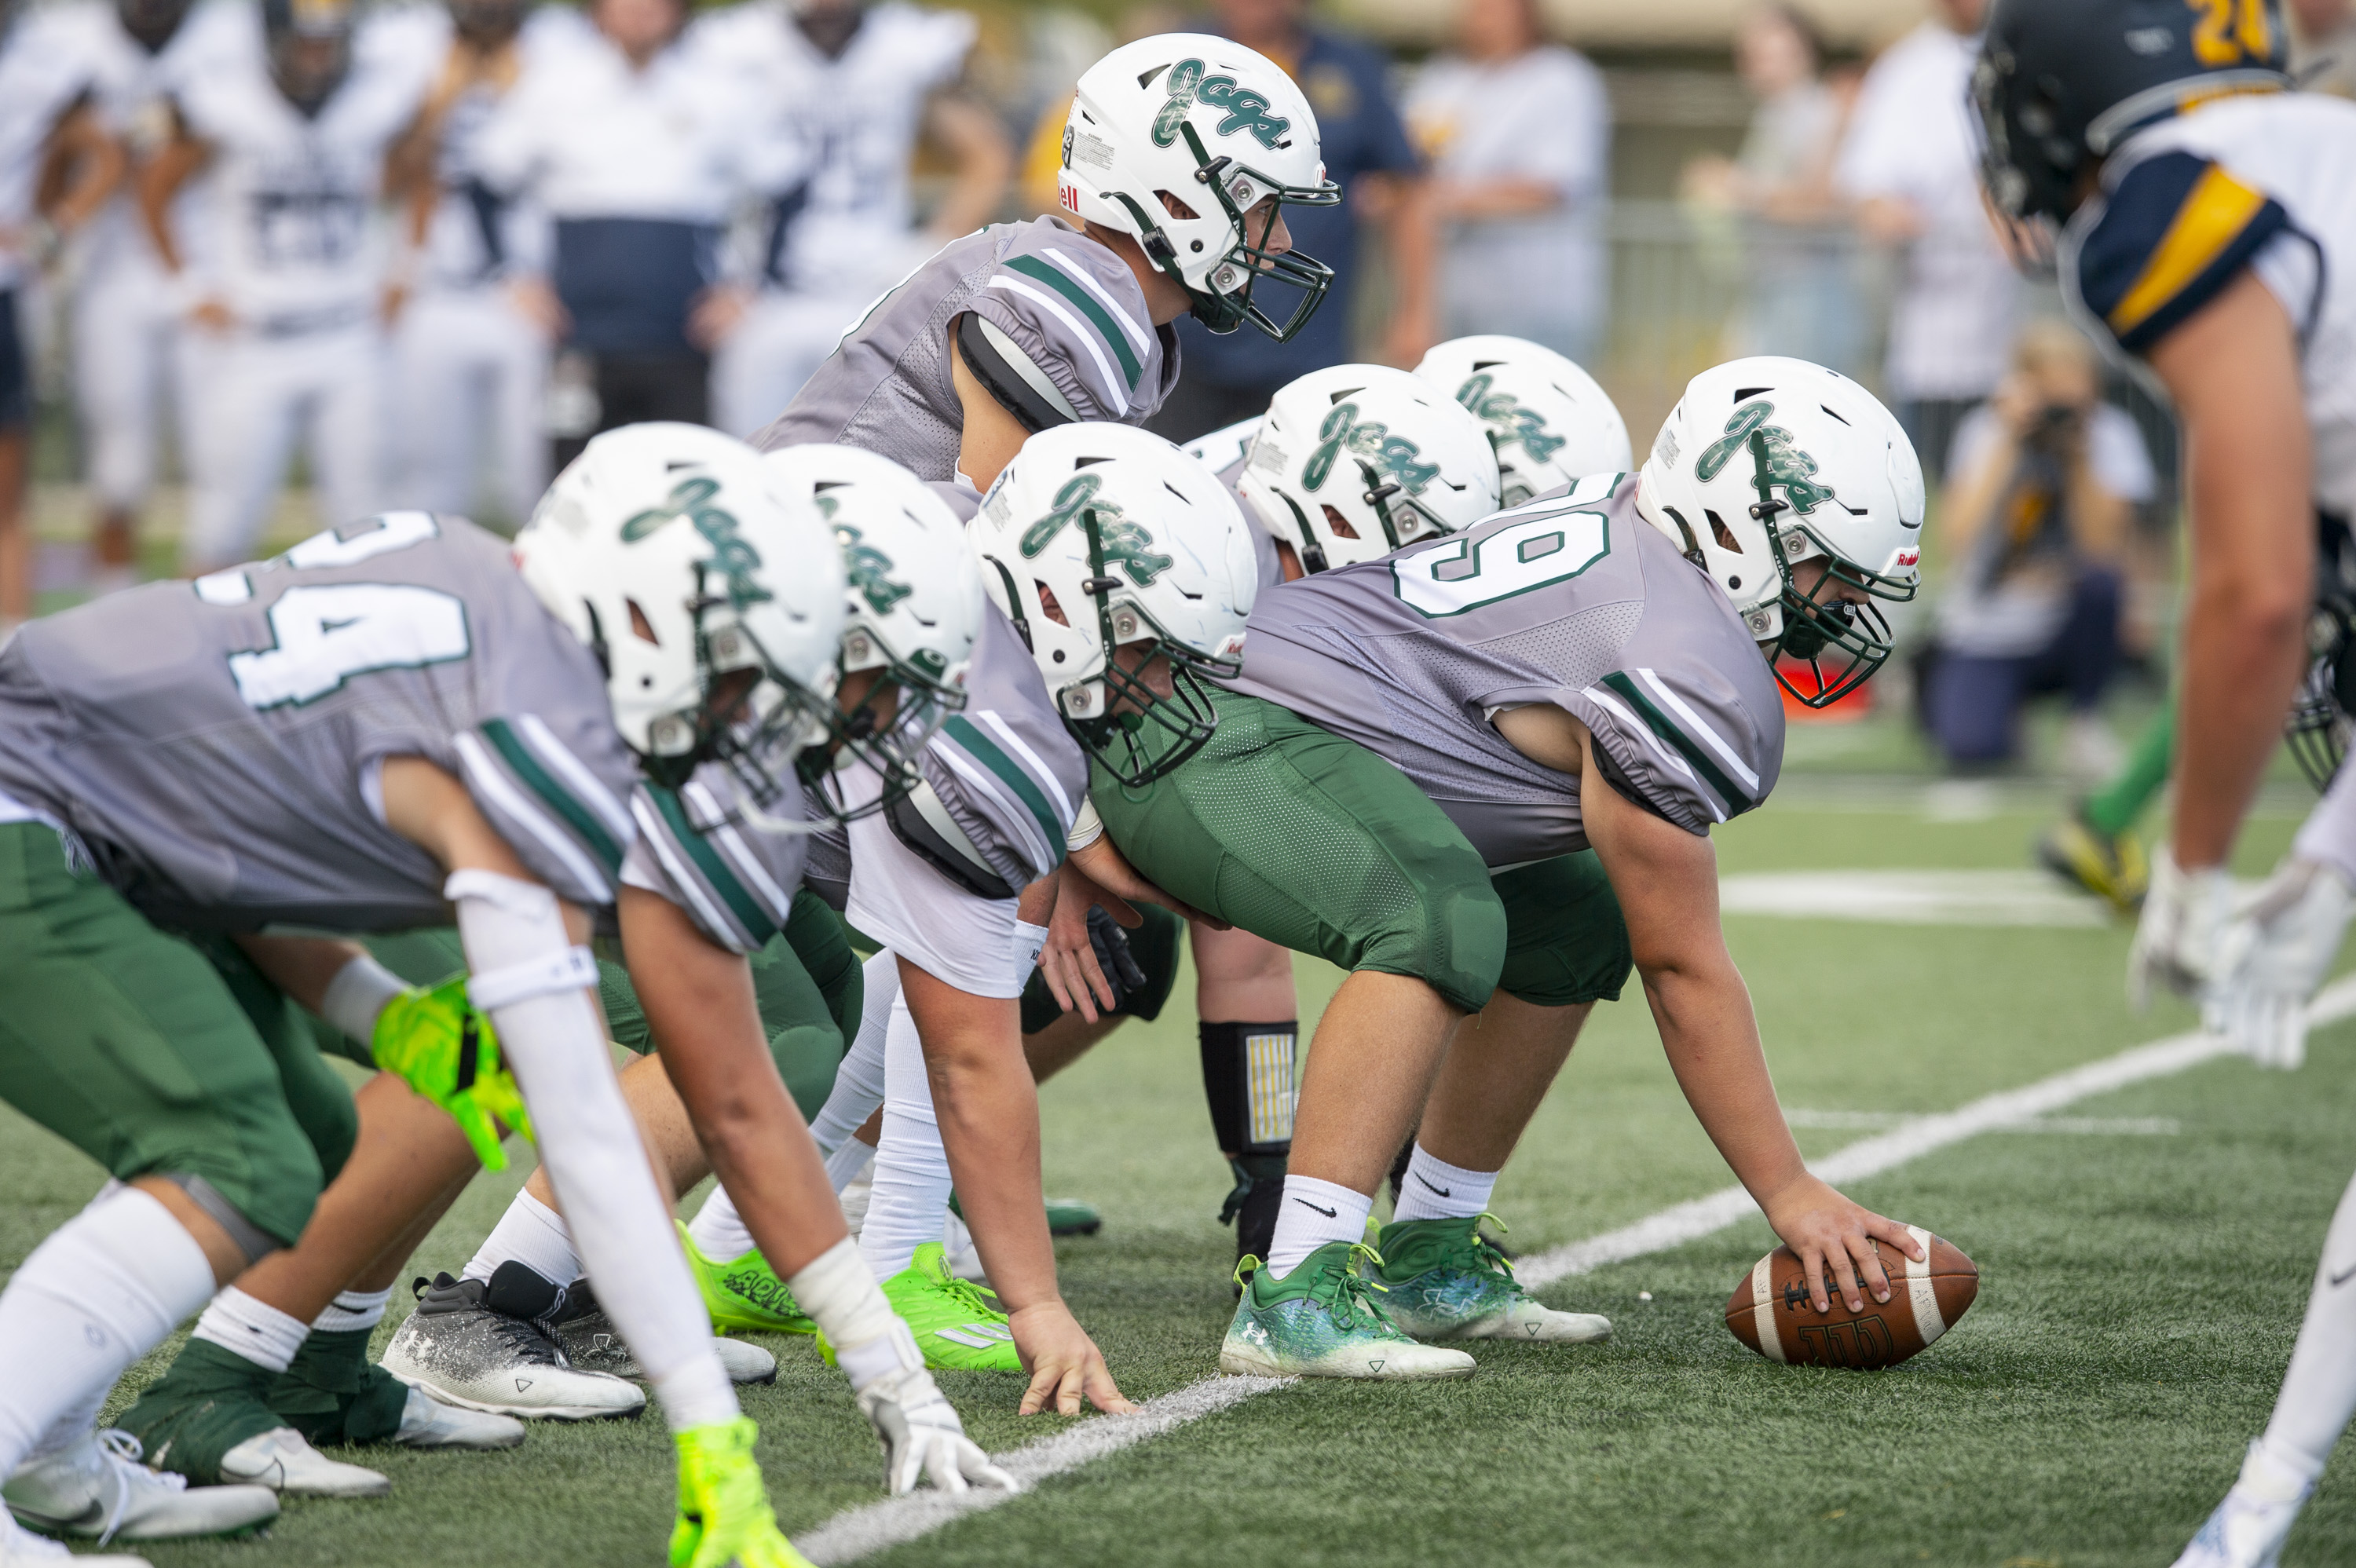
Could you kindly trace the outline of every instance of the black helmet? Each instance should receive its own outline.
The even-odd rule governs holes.
[[[1972,89],[1984,136],[1983,176],[1997,207],[2010,217],[2065,221],[2078,204],[2081,176],[2135,130],[2204,101],[2234,93],[2286,90],[2285,32],[2276,0],[1995,0]]]
[[[2308,669],[2294,699],[2286,728],[2286,745],[2304,773],[2319,792],[2327,788],[2343,761],[2351,730],[2356,728],[2356,544],[2345,521],[2332,515],[2318,513],[2317,595],[2310,621]]]
[[[286,99],[306,115],[316,114],[341,83],[349,68],[354,15],[351,0],[262,0],[272,75]]]
[[[446,0],[456,31],[461,37],[479,47],[494,47],[518,36],[532,0]]]
[[[150,54],[159,53],[172,39],[190,9],[191,0],[116,0],[115,9],[123,29]]]

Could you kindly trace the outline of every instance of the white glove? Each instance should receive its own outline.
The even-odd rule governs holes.
[[[965,1435],[959,1416],[920,1364],[877,1377],[857,1392],[856,1399],[876,1431],[884,1449],[889,1490],[894,1497],[908,1494],[928,1475],[937,1489],[953,1494],[965,1492],[970,1485],[991,1485],[1019,1493],[1021,1485]]]
[[[2204,997],[2203,1024],[2264,1065],[2287,1071],[2303,1064],[2308,1029],[2306,1006],[2329,969],[2356,904],[2356,893],[2337,869],[2293,858],[2285,861],[2221,933],[2218,968]]]
[[[2156,984],[2184,997],[2200,997],[2218,970],[2220,937],[2233,912],[2231,876],[2221,867],[2188,873],[2179,869],[2169,849],[2162,848],[2151,859],[2149,885],[2128,959],[2126,987],[2128,1004],[2138,1012],[2147,1008]]]

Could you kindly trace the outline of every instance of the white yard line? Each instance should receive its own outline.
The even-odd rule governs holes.
[[[1951,1113],[1907,1119],[1887,1133],[1852,1144],[1811,1165],[1818,1175],[1837,1185],[1858,1182],[1982,1133],[2025,1130],[2019,1125],[2082,1100],[2188,1070],[2232,1051],[2223,1039],[2187,1033],[2137,1047],[2024,1087],[1992,1094]],[[1096,1417],[994,1457],[1027,1488],[1288,1384],[1291,1379],[1212,1377],[1149,1401],[1131,1415]],[[1525,1258],[1515,1264],[1518,1277],[1532,1287],[1672,1248],[1713,1233],[1759,1212],[1747,1193],[1736,1186],[1665,1210],[1634,1225]],[[916,1539],[966,1516],[1010,1501],[1009,1494],[992,1489],[952,1496],[927,1489],[847,1510],[795,1539],[795,1545],[819,1568],[845,1563]],[[2308,1008],[2310,1020],[2318,1026],[2356,1015],[2356,976],[2329,986]]]

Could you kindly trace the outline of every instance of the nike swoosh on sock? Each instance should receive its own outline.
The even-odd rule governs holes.
[[[1416,1179],[1429,1189],[1443,1199],[1453,1197],[1451,1189],[1439,1187],[1431,1183],[1419,1172]]]
[[[1296,1197],[1293,1200],[1301,1202],[1314,1211],[1322,1214],[1330,1219],[1337,1217],[1338,1210],[1317,1205],[1302,1198]]]

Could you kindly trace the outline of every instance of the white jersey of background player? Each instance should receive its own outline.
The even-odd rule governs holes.
[[[338,523],[373,511],[381,485],[383,225],[378,208],[386,151],[413,117],[425,86],[416,56],[380,29],[355,29],[344,0],[264,0],[262,22],[233,54],[214,61],[177,96],[185,135],[165,156],[181,180],[203,169],[189,255],[158,239],[168,262],[177,262],[192,328],[185,336],[188,371],[203,392],[192,408],[190,452],[194,485],[183,562],[198,571],[242,560],[264,523],[301,426],[309,426],[308,453],[327,517]]]
[[[873,299],[947,240],[977,227],[993,215],[1010,172],[1012,154],[1001,129],[987,110],[941,93],[958,80],[976,34],[975,20],[962,12],[920,10],[899,0],[868,7],[851,0],[823,0],[790,6],[782,0],[754,0],[712,13],[698,23],[691,41],[719,68],[737,70],[805,160],[798,186],[781,196],[752,240],[759,252],[759,291],[714,356],[712,387],[715,421],[732,433],[747,434],[775,419]],[[915,228],[909,174],[918,137],[928,131],[958,165],[955,184],[926,229]]]
[[[477,516],[480,498],[491,513],[519,523],[529,517],[550,476],[542,407],[558,318],[543,284],[552,240],[548,217],[533,201],[500,197],[480,179],[474,146],[508,90],[540,58],[575,40],[584,29],[579,14],[564,6],[530,6],[526,0],[456,0],[395,14],[433,83],[417,123],[395,155],[399,256],[392,271],[406,293],[394,329],[391,408],[395,413],[391,485],[396,504]],[[487,498],[479,495],[486,465],[492,475]]]

